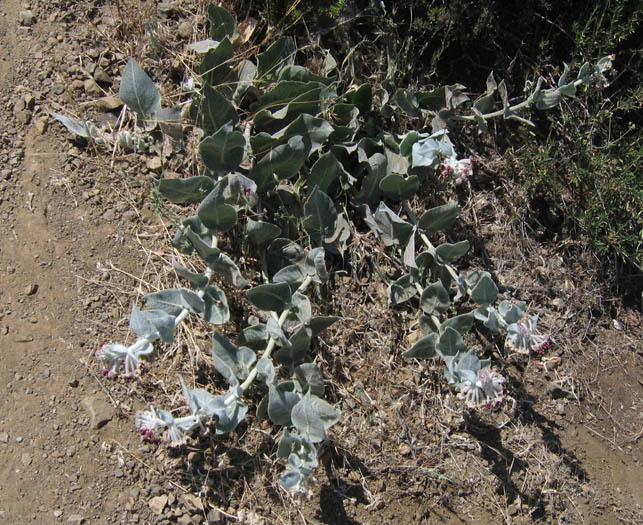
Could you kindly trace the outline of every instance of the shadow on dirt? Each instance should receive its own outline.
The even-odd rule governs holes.
[[[532,519],[541,518],[545,516],[548,497],[540,489],[526,493],[517,486],[514,480],[519,472],[527,470],[529,466],[528,462],[518,457],[503,444],[500,429],[480,419],[476,413],[471,413],[467,418],[464,424],[464,430],[478,441],[481,447],[481,456],[490,466],[490,470],[497,478],[499,482],[496,492],[505,496],[508,503],[518,501],[529,508]],[[534,398],[526,393],[520,383],[514,383],[511,388],[515,393],[519,407],[517,419],[523,424],[537,427],[540,431],[547,450],[558,456],[569,471],[580,483],[589,481],[587,473],[582,467],[574,453],[563,447],[557,432],[562,430],[561,426],[533,410]]]

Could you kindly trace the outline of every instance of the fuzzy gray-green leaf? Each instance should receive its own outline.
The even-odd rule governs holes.
[[[259,310],[280,312],[289,306],[291,301],[291,293],[290,286],[286,283],[271,283],[257,286],[247,291],[248,298]]]

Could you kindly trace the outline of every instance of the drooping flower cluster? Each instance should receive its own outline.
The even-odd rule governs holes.
[[[506,379],[496,371],[488,368],[479,369],[475,381],[466,380],[461,384],[458,396],[460,399],[464,399],[467,406],[473,409],[482,407],[489,408],[493,408],[499,405],[503,400],[503,385]]]
[[[142,411],[137,413],[135,423],[139,432],[143,437],[143,441],[156,444],[160,443],[160,432],[167,429],[167,440],[172,447],[177,447],[185,444],[187,438],[186,433],[200,426],[199,418],[193,415],[179,418],[174,418],[170,412],[163,410],[156,410],[153,406],[148,410]]]
[[[549,347],[549,337],[538,332],[537,325],[539,316],[535,315],[511,324],[507,327],[507,333],[506,346],[521,354],[527,354],[534,353],[541,356]]]
[[[124,378],[131,378],[136,376],[138,371],[146,368],[145,362],[141,360],[141,356],[150,354],[153,350],[153,345],[145,339],[141,339],[129,347],[119,344],[102,344],[96,353],[96,357],[105,364],[106,368],[103,371],[103,375],[112,379],[117,379],[119,369],[122,363],[124,370]]]
[[[444,158],[439,167],[440,173],[443,178],[449,180],[454,180],[455,184],[460,184],[472,175],[474,167],[477,161],[475,157],[461,159],[457,160],[455,155],[453,156]]]

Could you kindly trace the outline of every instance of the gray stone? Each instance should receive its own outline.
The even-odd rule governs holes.
[[[111,85],[113,82],[112,78],[101,68],[97,68],[93,75],[96,82],[100,84]]]
[[[90,427],[93,429],[97,429],[102,427],[108,423],[113,418],[113,410],[112,406],[102,399],[96,396],[87,396],[82,401],[82,405],[87,411],[90,417]]]
[[[19,21],[21,25],[26,26],[30,26],[34,24],[36,20],[34,15],[32,11],[28,10],[24,10],[19,13]]]
[[[180,37],[185,39],[189,39],[192,37],[193,29],[192,25],[190,22],[184,21],[179,25],[178,29],[178,33]]]
[[[88,79],[83,82],[83,87],[87,95],[94,96],[98,96],[103,94],[103,92],[94,79]]]
[[[148,505],[152,513],[156,515],[161,515],[167,503],[168,497],[165,493],[162,495],[153,497],[148,501]]]

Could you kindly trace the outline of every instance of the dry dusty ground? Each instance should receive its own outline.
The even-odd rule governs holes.
[[[461,231],[476,245],[472,266],[485,267],[540,312],[554,343],[544,358],[505,362],[515,403],[476,419],[455,409],[436,365],[404,362],[400,357],[412,316],[387,311],[383,284],[372,279],[366,267],[334,283],[333,300],[322,308],[350,319],[326,335],[318,347],[318,361],[331,381],[331,398],[344,412],[324,449],[313,498],[298,508],[276,488],[275,444],[276,430],[251,418],[232,436],[176,452],[141,445],[133,425],[133,414],[152,397],[168,398],[163,386],[176,387],[176,371],[195,372],[183,345],[207,350],[207,335],[194,326],[179,345],[138,384],[113,383],[101,377],[93,355],[101,340],[124,340],[127,322],[121,319],[138,296],[173,278],[166,269],[170,255],[168,231],[147,197],[155,159],[115,158],[75,145],[67,131],[46,116],[53,110],[86,117],[103,111],[92,103],[103,95],[118,93],[118,74],[133,43],[117,39],[118,13],[111,3],[94,9],[89,2],[33,1],[34,24],[20,25],[21,1],[3,0],[0,4],[0,343],[0,521],[7,523],[276,523],[643,523],[643,386],[640,312],[611,297],[596,262],[576,240],[533,240],[536,232],[523,228],[523,214],[503,199],[503,189],[488,184],[467,200],[461,223],[477,225],[475,231]],[[204,28],[193,19],[198,6],[186,1],[159,26],[176,28],[181,21],[191,22],[195,35]],[[166,70],[182,79],[182,63],[169,57]],[[148,59],[145,64],[160,81],[161,66]],[[168,164],[181,171],[181,156]],[[182,49],[185,40],[167,44]],[[478,344],[495,344],[481,336]]]

